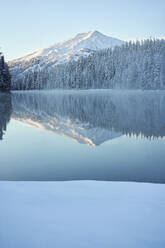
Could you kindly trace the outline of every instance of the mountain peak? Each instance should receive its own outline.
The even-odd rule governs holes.
[[[124,42],[118,39],[110,37],[99,32],[100,31],[94,30],[96,31],[90,31],[86,33],[80,33],[74,37],[75,38],[68,40],[74,42],[72,43],[75,50],[76,49],[86,49],[95,50],[95,51],[108,48],[112,48],[118,45],[122,45]]]
[[[106,37],[111,38],[107,36],[96,30],[92,31],[90,31],[82,33],[78,33],[74,38],[71,39],[78,38],[83,39],[81,38],[86,39],[87,39],[91,37]]]
[[[10,70],[13,75],[23,74],[29,69],[33,70],[37,70],[45,67],[46,66],[55,66],[58,64],[69,62],[71,60],[78,60],[82,56],[86,57],[87,56],[95,51],[108,48],[113,48],[116,46],[120,46],[125,42],[115,38],[113,38],[103,34],[96,30],[93,31],[91,31],[84,33],[79,33],[74,37],[70,39],[55,44],[47,48],[39,50],[33,53],[13,61],[9,62]]]
[[[100,32],[96,30],[94,31],[90,31],[90,34],[93,35],[97,36],[98,35],[102,35],[100,36],[104,35]]]

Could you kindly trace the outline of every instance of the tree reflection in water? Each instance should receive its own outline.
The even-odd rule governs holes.
[[[9,123],[12,112],[12,111],[11,94],[8,92],[0,92],[0,140],[4,139],[3,138],[4,133],[6,130],[8,122]]]

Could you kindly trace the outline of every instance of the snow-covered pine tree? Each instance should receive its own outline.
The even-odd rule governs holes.
[[[128,42],[121,46],[118,46],[113,49],[107,49],[95,52],[85,58],[81,57],[78,61],[70,61],[69,63],[58,65],[52,68],[51,66],[35,71],[27,71],[24,75],[22,82],[16,77],[12,83],[12,88],[16,89],[39,89],[43,88],[48,89],[58,88],[69,89],[109,88],[120,89],[144,89],[146,90],[165,89],[165,40],[154,39],[142,40],[144,41]]]

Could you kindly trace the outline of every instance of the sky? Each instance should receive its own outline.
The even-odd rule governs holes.
[[[11,60],[31,53],[41,48],[44,48],[58,42],[72,37],[79,33],[97,30],[107,35],[124,40],[136,39],[138,38],[161,37],[165,37],[165,30],[164,26],[165,20],[165,0],[91,0],[59,0],[6,0],[0,2],[0,28],[1,32],[0,39],[0,45],[1,49],[5,55],[6,60]]]

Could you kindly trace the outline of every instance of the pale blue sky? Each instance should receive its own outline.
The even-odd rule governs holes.
[[[108,35],[125,40],[131,39],[151,37],[158,37],[165,36],[165,0],[92,0],[56,0],[6,0],[0,2],[0,28],[1,32],[0,45],[2,48],[7,60],[14,59],[32,52],[41,48],[49,46],[59,41],[70,38],[78,33],[96,30]]]

